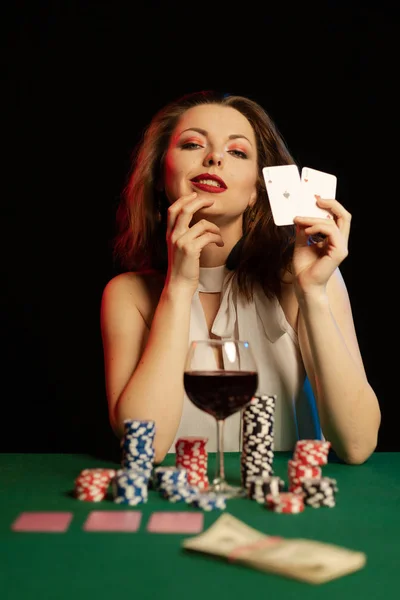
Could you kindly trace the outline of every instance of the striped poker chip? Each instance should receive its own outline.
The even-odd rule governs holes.
[[[274,418],[276,399],[276,395],[255,395],[250,402],[245,408],[242,415],[243,419],[243,433],[246,435],[254,433],[262,435],[267,435],[273,432]]]
[[[322,468],[319,466],[315,466],[303,463],[290,459],[288,462],[288,483],[289,491],[301,494],[303,493],[302,482],[307,479],[320,479],[322,475]]]
[[[220,510],[224,510],[226,507],[226,503],[227,499],[226,496],[212,492],[201,492],[193,501],[193,505],[205,511]]]
[[[330,442],[321,440],[303,439],[297,441],[293,453],[293,460],[314,466],[325,466],[328,462],[329,451],[331,446]]]
[[[183,502],[187,504],[192,504],[197,498],[199,494],[199,491],[197,487],[189,485],[177,484],[170,484],[160,488],[160,492],[161,496],[167,499],[171,502],[175,503],[179,502]]]
[[[122,469],[129,471],[133,471],[137,470],[138,471],[149,479],[151,478],[153,470],[153,462],[147,462],[143,463],[139,461],[123,461],[121,465]]]
[[[336,504],[336,494],[338,491],[337,483],[336,479],[326,477],[322,477],[319,479],[307,479],[302,482],[303,494],[303,498],[306,505],[314,508],[327,507],[334,507]]]
[[[111,480],[111,478],[115,476],[116,470],[111,468],[97,467],[95,468],[86,468],[81,471],[79,475],[79,477],[85,477],[89,475],[93,476],[94,477],[98,477],[105,478]]]
[[[304,501],[301,495],[290,492],[284,492],[277,494],[271,494],[267,495],[265,503],[266,508],[274,512],[281,513],[287,513],[294,514],[299,513],[304,511],[305,507]]]
[[[98,502],[103,500],[106,496],[111,482],[116,472],[114,469],[102,468],[88,468],[81,471],[77,478],[75,479],[74,494],[77,499],[83,501]]]
[[[84,469],[75,480],[74,494],[77,499],[87,501],[97,502],[102,500],[106,497],[110,484],[112,484],[113,497],[115,502],[136,505],[147,501],[148,489],[150,485],[155,453],[154,448],[155,422],[150,420],[143,420],[125,419],[124,428],[120,444],[121,450],[121,469],[96,468]]]
[[[249,484],[248,479],[255,476],[264,477],[269,477],[273,475],[274,446],[274,416],[276,400],[276,395],[256,395],[244,409],[242,415],[242,445],[240,462],[241,480],[243,487],[248,491]]]
[[[188,483],[197,487],[201,490],[207,490],[209,486],[208,473],[208,453],[206,447],[208,441],[208,437],[200,437],[188,436],[179,438],[175,444],[175,464],[177,468],[181,468],[187,470]]]
[[[129,470],[121,469],[117,471],[112,483],[113,497],[114,502],[118,504],[125,504],[133,506],[146,503],[148,499],[148,487],[149,479],[138,469],[127,471]]]
[[[266,496],[270,494],[275,495],[283,491],[286,483],[278,476],[263,477],[253,476],[247,479],[248,485],[248,491],[247,493],[249,498],[261,504],[265,503]]]
[[[155,454],[154,446],[155,430],[155,422],[152,420],[144,420],[126,419],[124,422],[124,430],[120,445],[121,447],[121,466],[123,471],[131,471],[138,468],[146,475],[150,488],[152,484],[151,474],[153,469]]]
[[[126,419],[124,422],[124,430],[121,442],[121,465],[123,469],[131,469],[134,463],[145,470],[152,469],[155,455],[154,445],[155,431],[155,422],[151,420],[138,420]]]
[[[176,467],[172,466],[159,466],[154,469],[153,474],[153,488],[157,490],[161,489],[168,486],[185,486],[189,483],[188,480],[188,473],[186,469]]]

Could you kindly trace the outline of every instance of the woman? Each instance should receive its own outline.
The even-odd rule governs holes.
[[[211,337],[249,339],[255,353],[259,371],[259,393],[276,393],[275,450],[291,450],[297,438],[320,438],[319,426],[339,458],[351,464],[362,464],[376,448],[380,417],[379,403],[367,379],[356,336],[348,294],[338,267],[347,254],[351,216],[335,198],[318,198],[318,205],[331,211],[333,219],[296,217],[294,226],[277,227],[273,221],[262,173],[262,167],[295,163],[271,119],[255,101],[243,97],[219,95],[213,92],[200,92],[184,96],[161,109],[152,120],[135,155],[130,176],[119,207],[115,253],[124,271],[109,281],[102,294],[101,325],[104,353],[106,387],[111,425],[118,436],[122,434],[124,418],[149,419],[156,421],[155,458],[159,463],[181,435],[209,436],[209,450],[215,437],[214,420],[193,406],[183,392],[183,371],[189,340]],[[226,421],[225,450],[239,450],[238,414]],[[303,390],[307,376],[316,401],[318,419]],[[323,233],[325,240],[310,244],[313,234]]]

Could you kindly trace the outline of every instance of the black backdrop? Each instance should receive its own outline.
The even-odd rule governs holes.
[[[117,445],[108,425],[99,324],[99,311],[102,289],[114,273],[110,248],[116,204],[127,174],[131,152],[152,114],[170,99],[189,91],[211,88],[247,95],[262,103],[274,119],[298,162],[336,174],[338,179],[337,197],[353,215],[349,256],[341,267],[351,296],[355,322],[368,377],[378,395],[383,417],[378,450],[400,450],[395,430],[397,407],[394,353],[388,346],[395,333],[395,234],[398,194],[393,180],[398,104],[394,97],[398,75],[397,49],[398,26],[391,4],[344,2],[294,3],[229,3],[153,2],[34,1],[7,3],[3,13],[3,141],[2,265],[1,451],[110,453]]]

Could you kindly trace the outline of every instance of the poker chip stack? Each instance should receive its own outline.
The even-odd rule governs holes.
[[[153,489],[160,491],[171,486],[184,486],[188,485],[188,473],[186,469],[173,466],[159,466],[154,469],[153,474]]]
[[[289,490],[294,493],[302,497],[306,505],[316,508],[324,506],[331,507],[335,507],[335,495],[338,489],[336,480],[331,478],[322,476],[322,467],[328,463],[329,450],[331,445],[329,441],[303,439],[297,441],[293,454],[292,459],[288,461],[288,468]]]
[[[208,453],[206,449],[206,444],[209,438],[203,437],[182,437],[177,440],[175,444],[176,456],[175,463],[177,468],[181,468],[186,469],[188,476],[188,483],[196,487],[201,490],[207,490],[209,486],[209,482],[207,474],[208,464]]]
[[[336,505],[336,500],[335,496],[338,491],[337,483],[336,480],[328,477],[322,477],[316,480],[310,479],[303,481],[303,496],[305,504],[314,508],[324,507],[324,506],[332,508]]]
[[[198,507],[205,511],[220,510],[224,510],[226,507],[226,497],[221,494],[217,494],[213,492],[203,492],[199,494],[194,498],[193,502],[194,506]]]
[[[327,464],[331,442],[320,440],[300,439],[296,443],[293,454],[293,459],[296,461],[315,466],[323,466]]]
[[[147,420],[124,420],[124,435],[121,440],[121,468],[117,470],[104,468],[84,469],[75,480],[75,497],[81,500],[97,502],[104,499],[111,483],[114,503],[135,506],[147,502],[149,487],[158,490],[161,496],[171,502],[185,502],[206,511],[226,509],[226,497],[208,492],[207,463],[208,456],[205,447],[208,438],[180,438],[176,444],[176,466],[159,466],[154,468],[154,450],[155,422]]]
[[[124,433],[121,442],[121,449],[122,453],[121,460],[121,465],[123,469],[139,468],[143,470],[150,478],[153,467],[155,453],[154,448],[155,426],[155,422],[150,420],[132,420],[128,419],[124,421]]]
[[[159,491],[161,496],[174,503],[181,502],[191,504],[198,493],[198,488],[189,484],[188,481],[188,473],[186,469],[173,466],[159,466],[154,469],[153,478],[153,488]]]
[[[320,479],[322,475],[321,467],[307,464],[293,459],[288,460],[288,479],[289,491],[298,494],[302,495],[303,491],[302,484],[306,479]]]
[[[274,445],[274,416],[276,401],[276,395],[259,395],[253,397],[251,401],[243,411],[242,420],[242,439],[241,462],[241,478],[242,486],[248,491],[250,483],[250,478],[254,476],[265,478],[271,477],[273,473]]]
[[[74,496],[79,500],[84,501],[98,502],[104,500],[107,494],[109,486],[116,473],[115,469],[101,468],[87,468],[82,470],[75,480]]]
[[[267,495],[265,504],[268,509],[278,513],[287,513],[294,514],[299,513],[304,511],[305,505],[303,497],[299,494],[288,492],[284,492],[277,494],[271,494]]]
[[[126,419],[124,422],[124,433],[121,440],[121,469],[117,471],[112,483],[113,494],[114,502],[121,504],[136,505],[147,502],[148,496],[148,490],[150,485],[155,453],[154,448],[155,426],[155,422],[151,420],[136,420]]]
[[[191,504],[206,511],[218,509],[222,510],[226,508],[226,497],[210,492],[201,491],[199,487],[189,483],[189,474],[188,470],[182,467],[166,466],[162,466],[154,468],[153,483],[153,487],[159,491],[162,497],[174,503],[183,502],[187,504]]]
[[[148,486],[149,478],[141,468],[133,467],[129,469],[123,469],[117,470],[115,477],[112,481],[113,499],[116,504],[126,504],[132,506],[136,506],[147,502],[148,498]]]
[[[252,476],[247,478],[248,488],[247,493],[249,498],[261,504],[264,504],[267,496],[271,494],[275,496],[284,490],[285,482],[280,477],[274,476],[266,477]]]

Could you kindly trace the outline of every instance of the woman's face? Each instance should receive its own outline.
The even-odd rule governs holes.
[[[243,214],[249,204],[253,204],[256,199],[256,186],[258,170],[256,141],[254,131],[248,120],[235,108],[214,104],[205,104],[188,109],[181,117],[172,135],[165,159],[164,176],[164,187],[170,205],[182,196],[197,191],[199,198],[203,195],[214,200],[213,205],[198,212],[206,212],[208,217],[214,215],[219,217],[219,221],[228,223]]]

